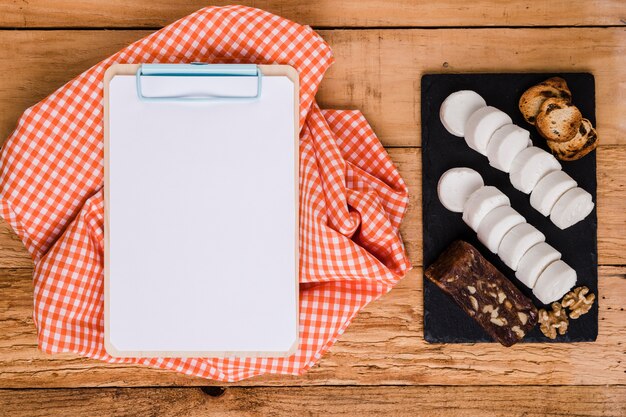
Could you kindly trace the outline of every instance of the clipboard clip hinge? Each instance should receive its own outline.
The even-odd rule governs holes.
[[[261,98],[262,88],[262,73],[258,65],[252,64],[211,64],[194,62],[189,64],[141,64],[136,73],[136,80],[137,92],[139,100],[147,102],[232,102],[253,101]],[[228,76],[257,77],[257,90],[255,95],[235,96],[207,95],[203,96],[145,96],[143,92],[141,79],[146,76]]]

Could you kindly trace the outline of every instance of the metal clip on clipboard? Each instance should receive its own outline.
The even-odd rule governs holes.
[[[170,102],[174,101],[195,102],[231,102],[252,101],[256,100],[261,96],[262,88],[262,73],[259,67],[254,64],[218,64],[192,63],[190,64],[144,64],[140,65],[136,73],[137,94],[141,101],[152,102]],[[257,77],[257,90],[255,95],[243,96],[219,96],[215,95],[205,96],[162,96],[150,97],[143,94],[141,79],[146,76],[228,76]]]

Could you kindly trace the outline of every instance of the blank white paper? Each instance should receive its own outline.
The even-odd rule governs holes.
[[[137,97],[135,76],[118,76],[111,80],[109,90],[109,168],[108,172],[109,306],[108,343],[119,352],[177,352],[182,356],[189,352],[259,352],[287,352],[297,341],[297,190],[296,154],[294,143],[294,85],[286,76],[264,76],[261,100],[252,102],[212,103],[142,102]],[[255,77],[169,77],[151,76],[142,78],[144,95],[254,94],[257,87]]]

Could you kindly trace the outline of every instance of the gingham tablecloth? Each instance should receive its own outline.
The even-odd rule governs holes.
[[[266,373],[279,374],[300,374],[313,365],[335,342],[359,310],[388,291],[410,268],[398,230],[409,200],[406,185],[360,111],[320,110],[314,99],[320,81],[333,60],[329,46],[313,30],[260,10],[239,6],[205,8],[133,44],[81,74],[24,113],[0,154],[0,213],[14,229],[35,261],[34,284],[34,314],[39,346],[45,353],[69,352],[113,363],[135,363],[223,381],[234,381]],[[298,353],[286,358],[185,358],[115,359],[105,352],[103,334],[103,73],[113,63],[177,63],[194,61],[229,63],[288,64],[297,69],[300,77],[300,222],[300,343]]]

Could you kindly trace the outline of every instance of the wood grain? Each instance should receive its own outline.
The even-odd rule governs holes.
[[[32,259],[28,253],[20,240],[15,234],[13,230],[4,219],[0,216],[0,268],[31,268],[33,264]]]
[[[422,285],[422,269],[417,267],[389,293],[363,310],[329,353],[324,356],[319,364],[301,377],[279,376],[266,376],[243,381],[232,385],[541,385],[589,385],[626,384],[625,316],[623,303],[626,298],[626,267],[600,267],[599,291],[600,295],[599,336],[595,343],[557,344],[520,344],[508,349],[496,344],[428,344],[423,340]],[[126,365],[112,365],[67,354],[49,355],[37,351],[35,330],[32,320],[32,293],[31,270],[0,270],[0,387],[10,388],[43,387],[52,388],[61,387],[206,385],[215,383],[170,372]]]
[[[420,78],[425,73],[495,72],[592,72],[596,79],[597,117],[598,134],[601,144],[626,144],[626,118],[622,117],[626,112],[626,28],[598,29],[573,29],[484,29],[468,31],[462,29],[412,30],[325,31],[321,33],[331,46],[337,61],[324,78],[318,98],[322,106],[333,108],[357,108],[362,110],[383,142],[389,146],[418,146],[421,142],[421,100]]]
[[[323,81],[318,97],[322,106],[330,108],[356,108],[362,110],[386,146],[420,146],[420,77],[428,72],[515,72],[590,71],[596,76],[597,124],[601,146],[609,144],[626,144],[626,48],[626,28],[563,28],[559,29],[474,29],[470,31],[459,29],[413,30],[331,30],[319,32],[332,46],[336,60]],[[5,47],[0,57],[0,109],[0,142],[14,129],[18,118],[25,108],[35,103],[89,67],[128,44],[150,33],[146,31],[62,31],[0,31],[0,44]]]
[[[439,26],[532,26],[620,25],[624,23],[625,14],[622,3],[618,0],[573,1],[557,0],[546,2],[535,2],[528,0],[513,0],[505,2],[494,0],[478,0],[469,4],[453,0],[432,1],[424,0],[344,0],[340,1],[324,0],[301,1],[295,0],[248,0],[237,3],[260,8],[304,24],[329,27],[414,26],[432,27]],[[200,0],[170,1],[166,0],[141,0],[129,2],[121,0],[109,0],[105,2],[97,0],[4,0],[0,5],[0,27],[160,27],[210,4],[217,5],[233,4],[227,0],[207,2]]]
[[[626,253],[623,249],[626,245],[626,215],[626,172],[620,168],[626,164],[626,146],[605,146],[599,148],[597,155],[597,173],[598,183],[597,198],[599,223],[598,228],[598,241],[599,263],[603,265],[619,265],[626,264]],[[401,233],[410,259],[413,265],[418,266],[422,264],[421,182],[421,169],[420,148],[389,148],[389,153],[409,188],[410,198],[408,210],[401,227]],[[5,221],[0,218],[0,268],[31,268],[32,264],[31,258]]]
[[[195,386],[216,386],[214,382],[145,367],[107,364],[69,354],[48,355],[38,352],[32,314],[32,261],[7,224],[0,220],[0,388],[0,415],[206,415],[278,415],[323,414],[401,415],[580,416],[626,415],[626,323],[623,303],[626,299],[626,229],[626,145],[626,27],[599,28],[448,29],[437,26],[516,26],[623,25],[626,18],[621,0],[531,2],[527,0],[478,0],[469,7],[463,1],[388,0],[333,1],[259,0],[246,2],[305,24],[321,27],[352,27],[356,29],[319,31],[332,47],[337,61],[326,76],[317,99],[327,108],[361,108],[383,142],[389,150],[411,190],[410,208],[401,231],[415,269],[392,291],[364,309],[328,354],[309,372],[301,376],[266,376],[233,384],[220,399],[208,396]],[[598,131],[602,142],[598,152],[598,176],[600,332],[597,342],[562,345],[526,344],[507,349],[495,344],[428,345],[422,335],[420,124],[420,76],[427,72],[479,72],[483,71],[592,71],[596,77]],[[206,4],[197,0],[175,2],[160,0],[127,2],[86,0],[0,0],[0,28],[124,28],[120,30],[0,30],[0,109],[0,145],[9,134],[24,110],[98,61],[152,31],[131,29],[160,27]],[[108,387],[154,387],[150,388],[70,389],[56,390],[28,388]],[[409,29],[405,27],[428,27],[434,29]]]
[[[623,335],[625,331],[623,304],[626,294],[625,267],[601,267],[600,272],[600,337],[597,343],[562,346],[546,345],[528,345],[507,350],[494,345],[426,345],[422,338],[421,271],[418,267],[390,293],[361,313],[331,352],[323,358],[321,364],[300,378],[280,377],[267,377],[244,382],[250,384],[290,385],[295,384],[475,384],[593,384],[626,383],[626,362]],[[205,384],[203,380],[189,378],[170,372],[120,365],[109,365],[68,354],[47,355],[37,351],[35,330],[32,321],[32,263],[23,248],[19,257],[19,244],[4,225],[6,233],[0,234],[0,282],[3,288],[0,292],[0,387],[28,387],[35,383],[46,387],[122,385],[139,386]],[[626,148],[620,145],[601,148],[598,155],[599,179],[600,253],[601,260],[624,260],[619,252],[625,243],[621,234],[624,229],[625,180],[620,167],[626,163]],[[412,197],[402,231],[410,257],[416,266],[421,265],[421,205],[419,148],[395,148],[388,150],[410,188]]]
[[[617,416],[626,414],[626,387],[550,387],[353,387],[227,388],[219,398],[208,395],[198,388],[149,388],[131,389],[125,388],[45,390],[0,390],[0,406],[8,415],[33,417],[54,415],[143,416],[147,415],[170,416],[284,416],[314,415],[333,416],[392,416],[449,417],[452,409],[456,417],[514,417],[549,416],[556,417],[585,416]]]

